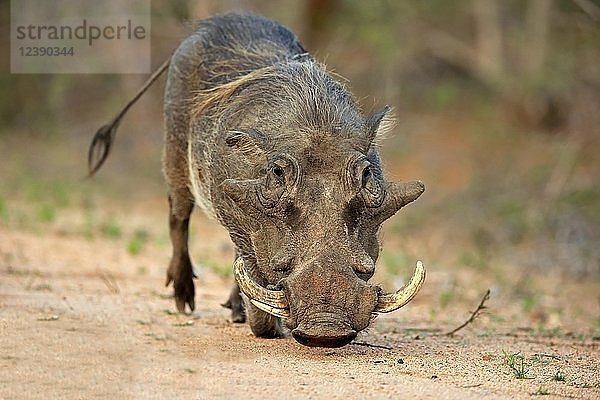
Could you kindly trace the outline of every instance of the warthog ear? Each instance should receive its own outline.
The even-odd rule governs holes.
[[[367,118],[365,123],[367,130],[366,134],[362,138],[362,146],[366,153],[378,136],[382,135],[391,125],[385,121],[391,122],[386,119],[386,118],[392,109],[389,105],[386,105],[382,111],[373,113]]]
[[[263,153],[267,151],[270,144],[270,139],[266,134],[254,129],[247,129],[245,130],[232,130],[227,132],[227,136],[225,138],[225,143],[230,147],[235,147],[246,153],[257,153],[255,152]]]

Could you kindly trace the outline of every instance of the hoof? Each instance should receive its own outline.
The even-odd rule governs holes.
[[[229,300],[222,304],[221,305],[222,307],[227,308],[232,310],[231,313],[231,321],[234,323],[245,323],[246,321],[246,315],[242,304],[238,303],[235,307],[232,304],[231,300]]]

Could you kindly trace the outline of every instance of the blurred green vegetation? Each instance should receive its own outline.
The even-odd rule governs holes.
[[[121,224],[115,217],[111,217],[111,218],[105,221],[100,225],[100,229],[102,233],[106,236],[110,238],[115,239],[121,238],[122,234],[122,229]]]
[[[145,228],[137,227],[134,232],[132,236],[129,241],[127,247],[128,252],[133,255],[139,254],[141,252],[148,241],[150,236],[148,232]]]
[[[255,1],[179,0],[152,3],[152,27],[153,65],[161,64],[189,29],[184,22],[240,8],[271,17],[290,27],[319,59],[345,78],[366,112],[393,104],[398,123],[382,149],[389,177],[397,179],[422,179],[428,185],[425,195],[386,224],[381,264],[390,276],[407,276],[416,257],[440,267],[486,271],[510,264],[520,271],[557,270],[580,276],[600,275],[600,189],[597,156],[600,152],[600,39],[598,2],[559,0],[360,1],[356,0]],[[68,209],[79,209],[84,217],[77,229],[88,238],[97,235],[125,241],[128,253],[139,254],[149,242],[167,244],[165,237],[146,227],[130,227],[121,215],[99,212],[95,204],[98,198],[111,198],[122,202],[165,193],[160,172],[162,85],[155,85],[128,115],[121,128],[111,157],[95,181],[84,181],[87,146],[96,128],[111,118],[146,78],[138,75],[9,75],[6,68],[0,79],[0,223],[12,227],[32,227],[57,224]],[[536,302],[525,294],[519,299],[528,311]],[[442,293],[438,302],[444,309],[453,298]],[[0,8],[6,20],[9,2],[1,2]],[[9,42],[0,42],[7,54]]]

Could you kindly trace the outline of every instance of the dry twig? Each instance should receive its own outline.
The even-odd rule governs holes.
[[[367,347],[384,349],[388,350],[392,350],[394,348],[387,346],[381,345],[371,344],[364,342],[351,342],[350,344],[352,345],[363,346]]]
[[[115,278],[114,277],[111,273],[103,269],[98,268],[98,273],[100,277],[107,287],[111,293],[115,294],[119,294],[120,293],[120,289]]]
[[[470,317],[462,324],[456,328],[444,334],[447,336],[452,336],[457,332],[462,329],[466,326],[474,321],[480,312],[486,308],[484,304],[489,299],[490,293],[490,289],[488,289],[482,298],[478,306],[475,311],[473,311]]]

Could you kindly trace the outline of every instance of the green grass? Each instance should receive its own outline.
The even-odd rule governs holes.
[[[459,87],[455,82],[451,81],[443,81],[433,86],[429,93],[430,101],[435,107],[440,108],[446,107],[450,105],[455,102],[458,97],[459,93]]]
[[[561,335],[563,334],[560,327],[559,326],[550,328],[546,326],[542,323],[540,322],[537,327],[537,329],[532,333],[536,336],[541,337],[549,337],[549,338],[562,336]]]
[[[54,221],[56,217],[57,212],[55,207],[49,204],[44,204],[37,209],[36,214],[37,219],[41,222],[49,223]]]
[[[481,252],[477,251],[468,251],[461,254],[459,258],[459,263],[465,266],[476,269],[483,269],[487,267],[489,263],[488,258],[484,256]]]
[[[51,321],[55,321],[59,319],[59,316],[57,315],[50,315],[52,316],[42,317],[41,317],[36,320],[41,321],[45,321],[43,322]]]
[[[232,275],[232,265],[230,264],[226,264],[218,263],[214,261],[210,260],[204,260],[202,264],[206,266],[209,269],[218,275],[222,277],[228,277]]]
[[[144,243],[138,239],[134,237],[135,238],[131,238],[127,244],[127,250],[131,255],[135,255],[139,254],[142,250],[144,246]]]
[[[35,291],[52,291],[52,289],[51,285],[47,284],[39,284],[33,287],[34,292]]]
[[[573,190],[562,194],[558,200],[558,204],[569,209],[576,209],[595,221],[600,221],[600,190],[595,187],[587,187],[581,189]]]
[[[534,395],[549,395],[549,393],[547,389],[540,386],[535,393],[532,394]]]
[[[522,299],[522,303],[521,305],[522,311],[526,314],[528,314],[532,312],[534,307],[537,303],[537,301],[533,295],[529,294],[528,294]]]
[[[132,255],[136,255],[140,253],[149,239],[149,233],[143,228],[137,228],[134,232],[133,237],[131,237],[127,244],[127,251]]]
[[[112,218],[105,221],[101,224],[100,229],[103,235],[112,239],[119,239],[122,235],[122,229],[120,223],[116,219]]]
[[[508,353],[503,350],[503,356],[505,364],[508,365],[514,375],[518,379],[530,379],[527,375],[529,371],[528,366],[525,362],[525,357],[518,352],[516,353]]]
[[[95,233],[95,219],[94,215],[90,210],[86,209],[85,208],[84,215],[84,220],[83,225],[81,229],[81,233],[86,239],[90,240],[94,237]]]
[[[64,208],[70,206],[70,194],[72,191],[67,182],[61,181],[56,179],[48,181],[43,180],[32,177],[27,177],[24,183],[26,198],[30,203],[49,203],[58,208]]]
[[[72,205],[71,198],[75,190],[71,183],[65,180],[55,179],[47,180],[34,176],[24,176],[20,182],[20,190],[24,194],[18,200],[32,206],[34,219],[35,221],[45,223],[54,222],[59,211]],[[4,215],[2,209],[6,210],[6,206],[0,204],[0,221]],[[0,203],[4,202],[1,198]]]
[[[527,210],[521,199],[516,196],[512,198],[504,198],[495,205],[495,216],[502,222],[503,226],[506,231],[508,240],[513,244],[516,244],[522,241],[529,231],[530,227],[530,222],[527,216]]]
[[[451,291],[445,291],[440,294],[439,298],[440,306],[442,309],[446,308],[451,301],[454,297],[454,293]]]
[[[167,337],[151,332],[149,333],[144,333],[143,335],[147,337],[149,337],[157,341],[163,341],[167,340]]]
[[[559,370],[557,370],[557,371],[552,378],[553,381],[558,381],[562,382],[566,381],[566,378],[564,374]]]
[[[411,272],[410,270],[414,265],[414,257],[411,257],[403,251],[395,250],[386,251],[384,250],[382,257],[382,262],[387,272],[391,275],[403,275]]]

